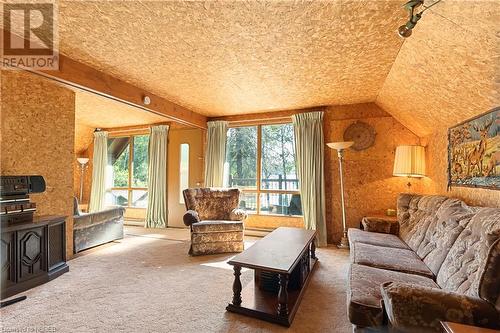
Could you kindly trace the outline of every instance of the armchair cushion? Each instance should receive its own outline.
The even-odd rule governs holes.
[[[386,219],[375,217],[363,217],[362,222],[363,230],[371,232],[376,232],[381,233],[392,234],[397,235],[399,230],[399,225],[397,221],[393,221]]]
[[[242,209],[236,208],[237,209],[233,209],[230,214],[230,220],[237,221],[241,221],[245,220],[248,216],[246,212]]]
[[[384,305],[387,315],[392,326],[403,331],[421,331],[425,328],[441,333],[440,321],[446,321],[457,322],[465,324],[495,328],[500,328],[500,315],[491,304],[479,298],[446,291],[441,289],[398,282],[386,282],[381,287],[381,292]]]
[[[188,210],[184,215],[183,217],[183,221],[186,226],[190,226],[195,223],[200,222],[200,220],[199,216],[197,212],[192,210]]]
[[[195,223],[191,225],[193,233],[201,233],[222,232],[231,232],[238,231],[243,232],[244,227],[243,222],[239,221],[200,221],[202,222]]]

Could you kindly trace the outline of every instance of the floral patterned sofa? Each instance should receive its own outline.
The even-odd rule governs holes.
[[[240,191],[236,189],[193,188],[184,190],[183,194],[187,211],[183,218],[185,225],[189,226],[191,230],[191,246],[189,252],[190,255],[198,255],[237,252],[243,251],[244,247],[243,238],[244,226],[243,221],[247,216],[246,211],[239,209],[240,195]]]
[[[385,327],[400,332],[440,332],[440,321],[449,321],[500,329],[500,208],[470,207],[458,199],[441,196],[426,196],[403,194],[398,197],[398,223],[381,219],[362,219],[363,230],[349,229],[351,263],[349,273],[348,304],[348,316],[356,331],[370,331],[369,327]]]

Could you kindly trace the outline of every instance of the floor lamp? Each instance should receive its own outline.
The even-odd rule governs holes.
[[[86,167],[87,162],[88,164],[89,158],[81,157],[82,158],[77,158],[77,160],[80,165],[80,172],[81,170],[80,177],[80,190],[79,203],[82,203],[83,197],[83,190],[84,174]]]
[[[339,163],[340,185],[341,201],[342,214],[343,236],[342,234],[340,245],[339,243],[338,248],[342,248],[346,249],[349,248],[349,243],[348,241],[347,230],[345,212],[344,188],[343,183],[343,160],[344,150],[352,146],[355,142],[350,141],[346,142],[337,142],[327,143],[327,147],[337,150],[338,157]]]

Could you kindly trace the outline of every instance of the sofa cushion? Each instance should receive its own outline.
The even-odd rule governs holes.
[[[384,320],[384,315],[381,291],[381,284],[388,282],[401,282],[434,288],[439,288],[432,279],[417,275],[409,274],[376,268],[362,265],[352,264],[350,268],[348,280],[349,284],[347,299],[348,303],[348,315],[351,323],[361,327],[378,326],[383,324]]]
[[[480,275],[479,290],[479,294],[482,298],[487,300],[496,307],[500,314],[500,245],[500,239],[498,239],[492,246],[490,250],[486,261],[481,271]],[[499,316],[499,322],[500,320],[500,315]]]
[[[203,233],[220,232],[224,232],[243,231],[244,227],[243,222],[239,221],[214,220],[213,220],[207,220],[192,224],[192,231],[195,233]]]
[[[416,252],[418,256],[424,260],[424,262],[431,270],[436,275],[451,247],[470,220],[474,213],[474,209],[468,206],[460,200],[451,198],[442,203],[436,214],[437,218],[433,220],[429,226],[425,235]]]
[[[408,246],[400,239],[396,235],[379,233],[370,232],[352,228],[348,229],[348,237],[351,248],[353,243],[358,242],[375,245],[387,247],[392,248],[399,248],[408,249]]]
[[[374,267],[407,273],[420,275],[431,278],[434,278],[434,274],[412,250],[406,249],[390,248],[357,242],[356,241],[351,249],[351,259],[353,263]]]
[[[400,224],[400,233],[399,235],[408,246],[415,251],[417,250],[423,240],[428,229],[431,225],[435,225],[437,219],[438,219],[436,214],[442,203],[449,198],[442,196],[413,196],[409,203],[408,213],[403,220],[399,220]]]
[[[495,304],[499,301],[499,292],[500,260],[494,259],[499,257],[500,247],[497,242],[500,236],[500,208],[481,208],[472,218],[465,228],[461,233],[451,248],[442,265],[437,275],[437,282],[443,289],[481,298]]]

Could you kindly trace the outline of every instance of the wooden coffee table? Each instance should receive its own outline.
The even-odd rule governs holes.
[[[297,228],[280,227],[228,262],[234,268],[233,301],[225,308],[229,311],[261,319],[289,327],[297,311],[301,299],[307,286],[314,268],[317,261],[315,254],[315,241],[316,231]],[[254,279],[243,291],[240,278],[242,266],[254,270]]]
[[[492,329],[478,327],[462,324],[450,322],[446,322],[440,321],[441,325],[443,328],[445,333],[496,333],[500,332],[500,331]]]

